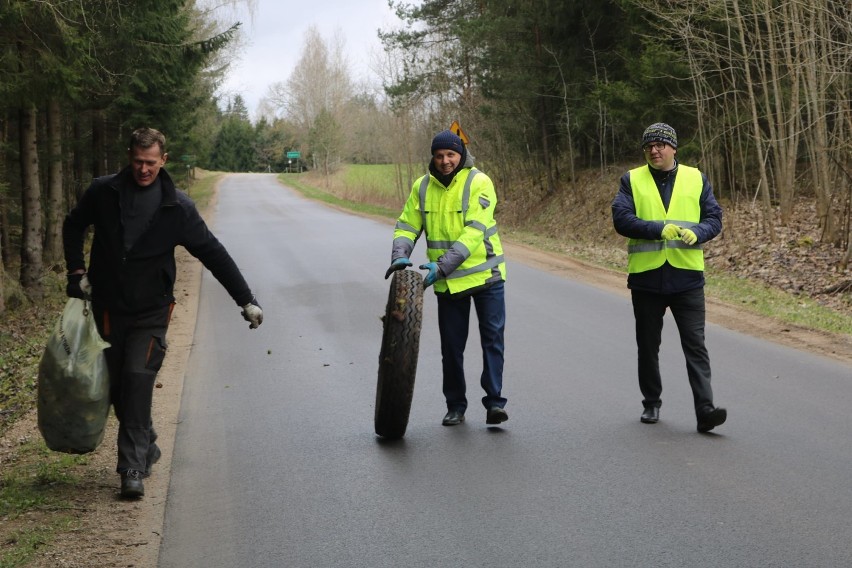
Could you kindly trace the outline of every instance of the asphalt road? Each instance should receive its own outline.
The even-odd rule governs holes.
[[[223,183],[213,226],[240,266],[263,306],[265,319],[261,329],[249,331],[229,297],[207,271],[203,277],[196,335],[185,379],[159,567],[627,567],[836,567],[852,565],[852,367],[710,325],[707,331],[717,405],[728,407],[730,421],[707,436],[696,433],[690,392],[673,320],[667,315],[661,358],[665,391],[660,424],[640,424],[641,400],[636,380],[632,311],[628,299],[524,265],[521,258],[508,258],[506,362],[504,388],[510,420],[499,428],[486,428],[478,379],[480,359],[475,327],[468,344],[469,408],[465,424],[444,428],[435,299],[430,290],[426,296],[417,381],[408,431],[401,441],[387,442],[373,434],[375,388],[392,232],[392,225],[348,214],[302,198],[265,175],[237,175]],[[419,265],[425,246],[421,242],[413,260]]]

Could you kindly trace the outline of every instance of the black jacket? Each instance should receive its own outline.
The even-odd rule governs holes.
[[[95,226],[87,277],[93,288],[93,301],[112,311],[134,313],[168,305],[173,302],[176,273],[174,250],[180,244],[207,267],[240,307],[249,303],[253,297],[250,289],[229,253],[209,230],[189,197],[178,191],[167,172],[162,168],[159,174],[162,190],[162,201],[150,224],[130,249],[125,251],[120,206],[120,188],[134,184],[131,171],[129,167],[116,174],[95,179],[66,218],[63,227],[64,251],[68,272],[86,268],[83,247],[86,227]]]

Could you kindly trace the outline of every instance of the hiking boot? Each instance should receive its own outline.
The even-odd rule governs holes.
[[[143,473],[137,470],[127,470],[121,473],[121,497],[127,499],[133,499],[142,497],[144,494],[144,486],[142,481]]]

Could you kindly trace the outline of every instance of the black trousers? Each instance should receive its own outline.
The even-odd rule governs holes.
[[[659,352],[665,310],[670,309],[677,325],[685,358],[688,378],[693,393],[696,416],[713,409],[713,395],[711,385],[711,372],[708,352],[705,346],[705,300],[703,287],[676,294],[661,294],[632,290],[632,301],[635,318],[638,353],[638,372],[640,389],[643,396],[643,407],[661,407],[662,386],[659,365]]]
[[[116,471],[120,473],[131,469],[146,473],[149,468],[149,449],[153,449],[157,436],[152,424],[152,402],[156,376],[163,363],[167,347],[166,336],[173,305],[133,314],[118,314],[94,305],[94,313],[100,334],[111,346],[104,351],[110,377],[110,397],[119,425],[117,445],[118,454]]]

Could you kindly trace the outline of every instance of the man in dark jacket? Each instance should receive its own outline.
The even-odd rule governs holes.
[[[261,308],[229,253],[208,229],[191,199],[177,190],[166,169],[165,137],[155,129],[142,128],[132,132],[128,149],[129,165],[116,174],[95,179],[65,220],[63,228],[64,253],[68,272],[67,296],[90,299],[99,330],[110,346],[105,352],[110,378],[110,397],[119,423],[117,472],[121,475],[121,497],[136,498],[144,495],[143,479],[160,456],[151,416],[153,388],[166,351],[166,334],[174,302],[174,285],[176,277],[175,248],[180,244],[207,267],[242,309],[242,314],[253,330],[264,320]],[[87,272],[83,249],[86,228],[95,227]]]
[[[704,256],[701,244],[715,238],[722,230],[722,210],[705,175],[695,168],[679,164],[676,159],[677,139],[675,129],[664,123],[654,123],[643,134],[642,146],[647,164],[628,171],[621,179],[620,188],[611,206],[615,231],[628,238],[628,278],[636,324],[639,384],[644,398],[641,422],[651,424],[658,422],[662,388],[659,365],[659,351],[664,313],[670,309],[677,325],[686,361],[688,378],[693,392],[698,432],[707,432],[726,421],[726,409],[714,407],[709,357],[705,344]]]

